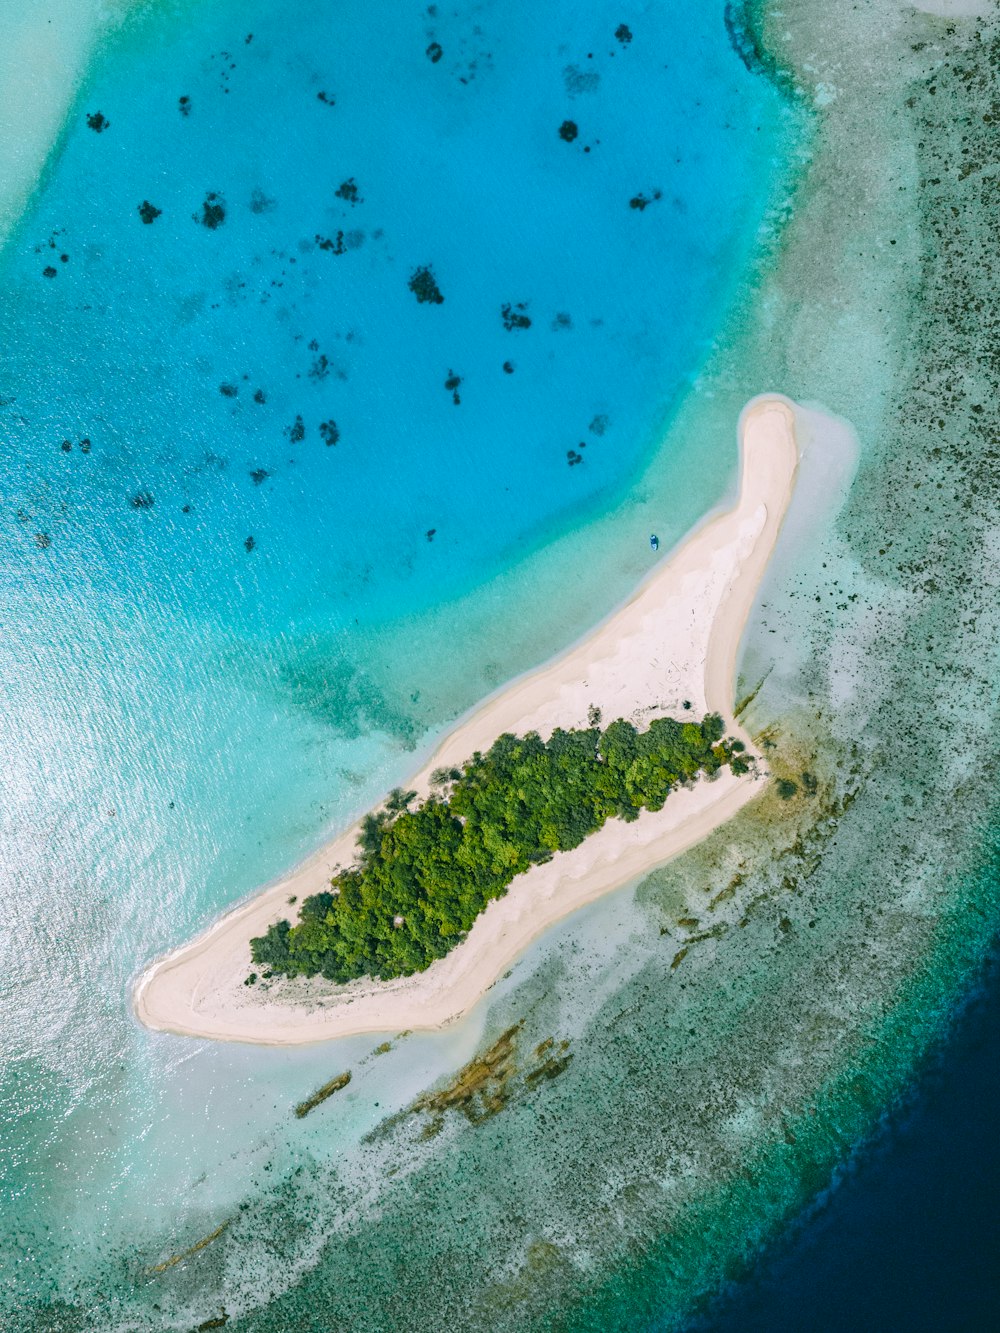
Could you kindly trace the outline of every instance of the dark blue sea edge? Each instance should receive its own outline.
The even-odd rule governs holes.
[[[949,1033],[927,1057],[906,1095],[884,1116],[870,1140],[859,1146],[819,1197],[766,1254],[757,1269],[746,1280],[729,1286],[710,1313],[689,1325],[692,1333],[741,1333],[759,1329],[774,1333],[855,1333],[859,1330],[949,1333],[997,1328],[1000,1293],[1000,1142],[997,1113],[1000,1106],[1000,948],[995,944],[976,988],[965,998]]]
[[[878,1120],[869,1126],[834,1169],[815,1162],[816,1187],[805,1206],[776,1229],[756,1254],[729,1260],[729,1275],[715,1292],[706,1291],[685,1322],[679,1322],[668,1236],[651,1242],[549,1324],[563,1333],[663,1333],[681,1328],[688,1333],[977,1333],[995,1328],[1000,1297],[1000,1138],[997,1133],[1000,1100],[1000,927],[991,906],[1000,892],[1000,820],[995,809],[976,868],[970,867],[970,892],[954,894],[963,904],[942,923],[938,946],[910,996],[915,1032],[903,1036],[899,1071],[887,1078],[899,1088]],[[924,1050],[906,1074],[906,1057],[924,1041]],[[891,1045],[893,1020],[890,1016],[886,1033]]]

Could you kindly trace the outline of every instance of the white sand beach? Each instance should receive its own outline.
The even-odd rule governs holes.
[[[252,965],[248,940],[293,911],[287,901],[324,890],[334,868],[354,861],[357,824],[326,845],[293,872],[230,912],[192,941],[152,964],[137,980],[132,998],[137,1016],[150,1028],[198,1037],[275,1044],[306,1043],[362,1033],[440,1028],[468,1011],[529,944],[551,924],[608,891],[626,884],[701,840],[760,792],[763,778],[725,772],[672,793],[661,812],[644,812],[633,824],[612,820],[579,847],[517,877],[504,897],[489,904],[460,946],[419,975],[387,982],[362,981],[339,987],[315,978],[273,981],[265,989],[243,985]],[[736,507],[707,519],[653,569],[628,602],[563,654],[497,691],[455,727],[422,770],[406,784],[426,796],[433,769],[460,763],[505,731],[551,733],[554,728],[586,725],[589,706],[600,708],[605,723],[622,716],[644,726],[659,715],[685,716],[686,700],[694,717],[716,710],[726,719],[728,731],[750,743],[732,717],[737,654],[744,628],[789,502],[798,466],[794,403],[775,394],[748,403],[740,419],[741,485]]]

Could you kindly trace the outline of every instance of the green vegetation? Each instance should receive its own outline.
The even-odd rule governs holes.
[[[724,723],[716,714],[699,723],[656,719],[644,733],[622,719],[602,729],[557,730],[546,743],[537,734],[500,736],[486,754],[477,753],[460,769],[439,769],[431,776],[435,792],[415,810],[409,808],[417,794],[396,789],[381,810],[362,820],[358,864],[334,876],[330,890],[303,900],[297,925],[282,919],[250,944],[254,963],[288,975],[321,975],[339,984],[365,975],[385,979],[419,972],[444,955],[461,939],[490,900],[502,896],[515,876],[559,851],[573,849],[611,818],[634,820],[642,809],[660,810],[672,788],[728,764],[737,773],[750,767],[739,742],[723,740]]]

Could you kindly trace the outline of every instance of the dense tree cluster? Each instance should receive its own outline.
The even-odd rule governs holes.
[[[283,919],[250,943],[255,964],[289,975],[321,975],[339,984],[366,975],[383,979],[420,972],[455,946],[490,901],[504,894],[515,876],[559,851],[573,849],[611,818],[634,820],[642,809],[660,810],[671,789],[703,772],[711,775],[727,762],[738,773],[748,767],[740,741],[723,741],[724,725],[719,715],[708,715],[701,723],[657,719],[643,733],[623,719],[603,729],[556,730],[547,742],[536,733],[500,736],[486,754],[477,753],[460,769],[436,770],[433,795],[412,811],[415,793],[396,790],[382,809],[363,820],[357,865],[334,876],[330,890],[304,900],[295,926]]]

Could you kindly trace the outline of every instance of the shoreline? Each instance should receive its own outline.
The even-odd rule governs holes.
[[[282,979],[249,989],[242,983],[252,968],[248,941],[288,912],[288,896],[301,899],[325,888],[335,867],[354,861],[358,823],[328,842],[293,871],[228,912],[192,940],[150,964],[134,983],[132,1002],[137,1017],[148,1027],[181,1035],[266,1044],[299,1044],[358,1034],[440,1029],[467,1013],[532,941],[557,920],[673,858],[712,832],[759,792],[760,780],[726,771],[671,794],[662,812],[645,812],[632,824],[612,820],[578,847],[516,878],[505,896],[490,903],[462,942],[425,972],[387,982],[364,980],[340,987],[314,979]],[[642,726],[662,715],[682,716],[685,700],[696,717],[715,710],[723,715],[729,732],[750,743],[732,715],[737,655],[745,626],[790,500],[799,462],[792,402],[774,394],[754,398],[742,411],[739,424],[741,473],[737,503],[725,512],[710,514],[657,564],[626,602],[568,650],[496,691],[456,724],[419,772],[405,783],[425,796],[433,769],[462,762],[506,731],[551,733],[555,726],[584,726],[589,706],[600,707],[605,723],[623,716]]]
[[[102,39],[123,25],[135,0],[50,0],[43,14],[27,11],[12,0],[0,0],[0,18],[6,23],[6,46],[0,53],[0,83],[6,95],[0,113],[0,251],[16,231],[49,164],[69,126],[69,120]]]

